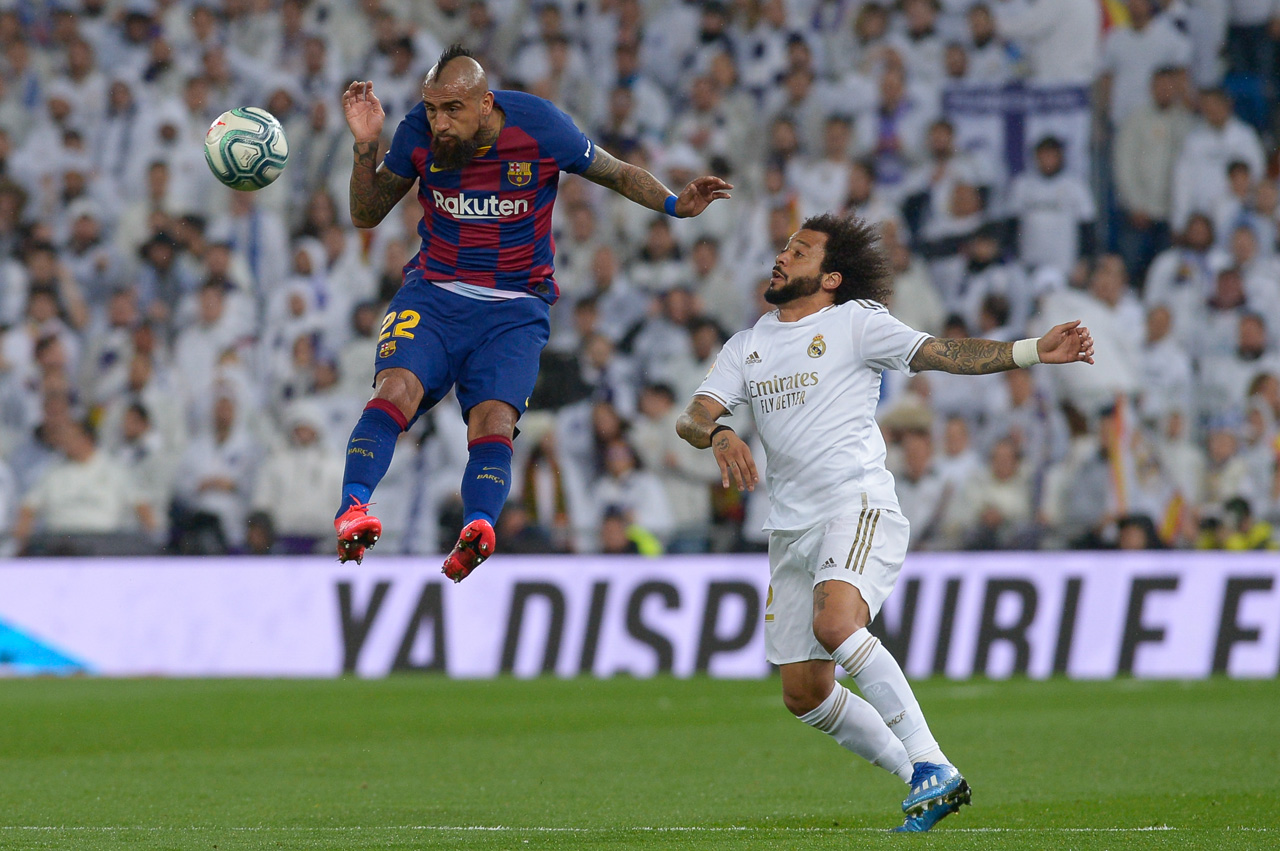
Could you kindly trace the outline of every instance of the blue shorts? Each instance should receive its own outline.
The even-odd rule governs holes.
[[[414,419],[434,406],[456,385],[456,394],[465,420],[475,405],[492,399],[508,403],[522,415],[535,385],[542,350],[549,338],[549,305],[539,298],[523,297],[500,301],[484,301],[463,296],[429,283],[411,271],[392,300],[382,324],[375,357],[375,374],[387,368],[403,368],[415,373],[425,392]]]

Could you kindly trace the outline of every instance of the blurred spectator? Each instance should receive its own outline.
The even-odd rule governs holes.
[[[1036,83],[1090,83],[1098,66],[1101,14],[1099,5],[1091,2],[1051,2],[1044,0],[1033,2],[1012,2],[1001,0],[994,8],[999,35],[1019,44],[1029,65],[1030,78]]]
[[[1147,421],[1158,422],[1170,413],[1177,412],[1185,417],[1191,414],[1195,379],[1192,361],[1185,349],[1172,334],[1172,313],[1166,304],[1157,304],[1147,310],[1145,343],[1141,355],[1140,415]]]
[[[545,529],[533,523],[528,511],[522,504],[513,502],[506,505],[503,509],[495,532],[502,538],[504,552],[511,554],[544,554],[557,552],[549,534]]]
[[[1117,519],[1117,548],[1123,550],[1155,550],[1164,548],[1156,530],[1154,522],[1150,516],[1143,514],[1128,514]]]
[[[912,549],[929,549],[935,546],[940,536],[940,521],[946,512],[955,488],[943,480],[933,462],[933,440],[927,428],[908,428],[901,435],[902,467],[894,472],[899,501],[904,515],[911,525],[912,535],[909,543]]]
[[[271,517],[277,545],[281,552],[300,554],[329,549],[332,527],[329,505],[342,486],[343,457],[323,441],[324,420],[316,405],[311,402],[296,402],[288,408],[284,425],[289,436],[287,446],[271,452],[258,472],[251,505],[254,510],[268,513]]]
[[[986,464],[959,489],[954,498],[948,502],[945,519],[946,533],[950,544],[968,549],[1000,549],[1025,547],[1024,533],[1033,516],[1030,483],[1021,463],[1015,443],[1009,438],[995,443]]]
[[[1173,185],[1172,223],[1175,228],[1183,227],[1193,212],[1211,213],[1215,202],[1226,190],[1228,165],[1237,160],[1247,164],[1251,178],[1260,178],[1264,172],[1264,153],[1256,130],[1234,115],[1231,96],[1223,89],[1212,89],[1200,92],[1199,105],[1200,119],[1187,134],[1175,166]]]
[[[61,452],[63,459],[45,472],[23,499],[13,534],[19,548],[30,554],[86,554],[108,550],[117,554],[150,552],[154,549],[151,539],[159,528],[154,506],[146,501],[128,470],[98,449],[92,430],[86,425],[73,421],[56,425],[50,441]]]
[[[660,539],[668,539],[675,528],[675,519],[668,499],[659,479],[651,473],[640,468],[639,457],[626,438],[614,438],[603,447],[603,471],[591,488],[591,503],[596,506],[602,520],[606,510],[611,507],[621,509],[638,526],[646,532]]]
[[[1081,178],[1065,169],[1065,149],[1062,141],[1054,136],[1044,136],[1035,145],[1035,170],[1026,170],[1014,180],[1010,189],[1009,212],[1017,221],[1020,260],[1029,268],[1050,267],[1065,273],[1073,267],[1080,255],[1093,255],[1095,207],[1089,188]]]
[[[1167,248],[1171,242],[1172,180],[1174,166],[1185,139],[1193,125],[1193,117],[1180,98],[1182,72],[1175,68],[1161,67],[1150,76],[1150,103],[1137,105],[1120,121],[1113,151],[1113,171],[1120,218],[1118,225],[1117,244],[1132,276],[1142,275],[1156,255]]]
[[[664,384],[650,384],[641,391],[638,414],[632,434],[632,442],[642,465],[653,472],[661,483],[674,520],[674,529],[667,548],[671,552],[703,552],[709,547],[708,529],[711,521],[711,489],[720,483],[720,472],[713,459],[692,447],[676,435],[675,423],[683,407],[677,406],[672,388]]]
[[[239,405],[231,388],[217,388],[212,410],[212,428],[195,436],[179,462],[175,479],[177,486],[174,509],[175,550],[185,554],[207,554],[223,552],[243,544],[245,522],[262,452],[241,421]]]
[[[1144,324],[1141,306],[1128,290],[1127,273],[1122,260],[1116,255],[1105,255],[1097,260],[1089,276],[1087,293],[1075,289],[1061,290],[1050,294],[1041,301],[1040,317],[1032,323],[1037,328],[1047,328],[1048,317],[1069,315],[1079,319],[1088,327],[1095,342],[1095,356],[1107,364],[1107,370],[1081,371],[1070,365],[1053,372],[1052,379],[1061,399],[1091,415],[1112,404],[1118,394],[1129,395],[1137,392],[1140,366],[1139,341],[1133,332]]]
[[[1276,540],[1274,528],[1270,523],[1255,518],[1249,500],[1241,497],[1234,497],[1225,503],[1221,512],[1207,517],[1202,525],[1202,532],[1196,543],[1197,549],[1220,549],[1234,551],[1269,550],[1280,549],[1280,543]]]
[[[259,556],[276,554],[276,539],[273,519],[270,513],[262,511],[255,511],[250,513],[246,520],[245,554]]]
[[[1186,69],[1192,58],[1192,41],[1165,15],[1159,15],[1156,0],[1128,0],[1129,26],[1110,28],[1103,41],[1101,61],[1103,72],[1099,80],[1101,98],[1107,107],[1111,124],[1118,127],[1133,110],[1148,104],[1148,83],[1153,73],[1162,68]]]

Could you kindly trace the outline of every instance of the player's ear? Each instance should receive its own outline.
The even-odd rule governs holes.
[[[823,289],[827,291],[833,292],[838,289],[842,282],[842,274],[838,272],[830,272],[823,275],[820,282]]]
[[[492,112],[495,100],[492,91],[487,91],[482,98],[481,105],[481,116],[487,118]]]

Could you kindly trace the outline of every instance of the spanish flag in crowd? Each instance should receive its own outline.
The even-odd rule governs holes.
[[[1129,27],[1130,23],[1127,7],[1124,0],[1099,0],[1102,7],[1102,24],[1104,32],[1114,27]]]

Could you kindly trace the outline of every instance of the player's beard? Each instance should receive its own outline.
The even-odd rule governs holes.
[[[816,293],[821,286],[819,275],[804,277],[794,277],[779,285],[772,284],[764,291],[764,297],[767,302],[774,305],[783,305],[793,301]]]
[[[480,147],[479,143],[475,137],[466,140],[455,137],[445,136],[433,136],[431,146],[434,164],[438,169],[446,171],[458,169],[464,166],[472,160]]]

